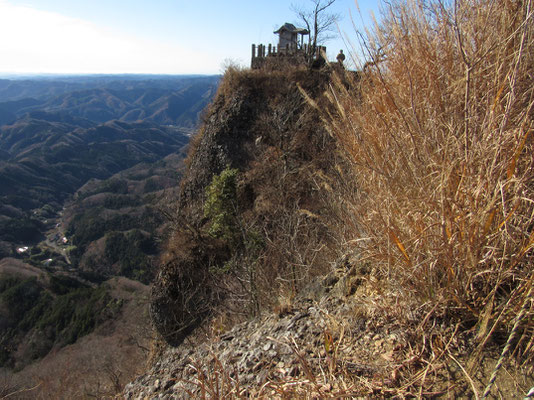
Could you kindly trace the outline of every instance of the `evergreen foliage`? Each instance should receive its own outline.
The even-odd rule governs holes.
[[[237,212],[237,180],[238,170],[227,167],[218,175],[213,176],[212,181],[206,191],[206,200],[204,206],[204,216],[209,219],[210,223],[208,233],[213,237],[222,239],[230,243],[236,243],[238,236],[238,226],[236,218]]]
[[[105,286],[94,288],[88,287],[75,279],[63,276],[50,276],[50,283],[48,287],[35,278],[24,279],[12,277],[1,277],[0,282],[0,302],[2,309],[7,311],[0,314],[2,336],[0,340],[0,366],[10,366],[12,361],[11,354],[16,351],[17,345],[21,337],[31,337],[29,344],[30,358],[35,359],[45,356],[55,345],[62,346],[76,342],[80,337],[92,332],[97,325],[104,320],[113,316],[119,311],[121,303],[114,300],[108,292]]]
[[[153,238],[144,234],[137,229],[127,233],[112,232],[106,236],[106,244],[104,254],[111,263],[119,263],[120,267],[120,274],[127,277],[138,280],[144,283],[149,283],[153,275],[153,273],[148,255],[154,254],[156,250],[156,246]]]
[[[43,229],[43,224],[38,220],[26,216],[26,217],[18,219],[14,218],[0,221],[0,240],[19,243],[26,243],[31,242],[39,238],[41,230]]]

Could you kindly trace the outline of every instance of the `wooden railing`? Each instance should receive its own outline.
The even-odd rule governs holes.
[[[288,44],[282,48],[274,46],[270,44],[266,46],[262,44],[257,45],[252,43],[251,69],[260,68],[264,65],[266,59],[280,57],[291,57],[297,60],[302,59],[303,63],[309,57],[305,57],[309,54],[309,47],[307,44],[303,44],[301,48],[294,44],[292,45]],[[314,59],[319,58],[322,54],[326,53],[326,47],[322,46],[318,46],[313,57]]]

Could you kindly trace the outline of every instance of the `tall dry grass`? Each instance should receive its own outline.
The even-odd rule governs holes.
[[[462,1],[415,0],[386,2],[382,21],[367,33],[363,48],[369,57],[355,90],[338,79],[332,86],[329,95],[333,108],[323,114],[329,128],[351,160],[353,176],[361,192],[352,209],[359,218],[358,244],[363,258],[373,260],[380,282],[398,291],[399,296],[415,300],[431,313],[459,318],[467,329],[475,326],[481,347],[496,332],[508,334],[513,330],[519,332],[517,352],[532,361],[534,328],[532,303],[534,271],[534,151],[532,130],[534,126],[534,22],[532,1],[490,0]],[[515,318],[523,309],[521,322]]]

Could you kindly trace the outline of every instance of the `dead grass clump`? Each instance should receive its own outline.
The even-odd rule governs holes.
[[[497,332],[516,345],[515,355],[524,363],[532,362],[534,356],[532,315],[534,186],[533,129],[534,22],[532,1],[461,1],[449,2],[415,0],[387,3],[381,23],[374,28],[363,45],[371,60],[363,70],[357,96],[338,80],[329,94],[334,111],[323,113],[330,130],[350,157],[355,178],[361,191],[354,208],[359,217],[358,242],[363,258],[373,260],[377,266],[376,274],[384,286],[401,288],[401,296],[417,299],[431,315],[444,315],[462,321],[462,329],[475,327],[480,350]]]

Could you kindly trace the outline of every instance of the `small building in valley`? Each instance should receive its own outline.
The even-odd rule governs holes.
[[[30,247],[24,246],[22,247],[20,247],[16,249],[16,251],[18,254],[22,254],[27,252],[29,248]]]

